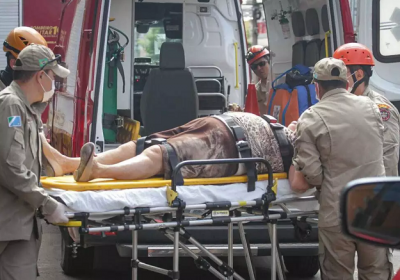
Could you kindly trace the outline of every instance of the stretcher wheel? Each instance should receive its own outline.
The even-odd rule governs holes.
[[[94,255],[94,247],[86,248],[75,248],[71,247],[73,243],[72,239],[69,235],[68,231],[66,227],[60,227],[61,235],[61,267],[66,275],[76,276],[82,274],[90,273],[93,269]]]
[[[290,275],[303,278],[307,278],[315,276],[318,273],[319,269],[319,263],[318,256],[284,256],[284,261],[286,268]]]

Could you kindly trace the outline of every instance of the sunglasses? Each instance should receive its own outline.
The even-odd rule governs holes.
[[[4,41],[3,44],[4,47],[10,50],[16,52],[14,53],[19,54],[20,52],[19,50],[13,47],[9,44],[7,43],[9,42]]]
[[[257,66],[264,67],[266,65],[267,61],[262,61],[256,64],[257,63],[255,63],[250,66],[252,70],[255,70],[259,67]]]
[[[58,63],[56,64],[60,64],[62,62],[61,57],[61,55],[55,55],[55,58],[51,60],[46,61],[43,65],[42,65],[40,70],[42,70],[48,65],[55,61]]]

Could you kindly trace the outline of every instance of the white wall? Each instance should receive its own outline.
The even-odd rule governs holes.
[[[122,79],[118,72],[118,92],[117,109],[130,109],[130,104],[131,100],[130,97],[131,75],[131,46],[132,42],[131,37],[131,30],[132,4],[133,0],[114,0],[111,4],[110,18],[115,18],[114,22],[110,22],[110,26],[114,27],[120,30],[127,35],[130,39],[130,43],[126,46],[125,51],[125,60],[122,64],[124,69],[125,75],[125,93],[122,93],[123,89],[122,84],[123,86]],[[121,40],[120,43],[123,44],[125,43],[125,39],[121,34],[120,36]]]
[[[8,35],[11,30],[20,25],[19,12],[19,0],[0,0],[0,42],[1,46],[0,53],[0,70],[2,70],[6,67],[7,63],[5,54],[2,50],[2,46],[4,41]]]

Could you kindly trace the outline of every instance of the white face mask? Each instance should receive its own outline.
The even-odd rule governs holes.
[[[44,72],[47,77],[52,81],[52,86],[51,90],[47,91],[44,88],[42,84],[40,84],[44,92],[42,102],[46,102],[51,99],[51,98],[54,94],[55,90],[55,81],[53,80]]]
[[[349,79],[351,78],[352,80],[352,78],[356,73],[355,71],[354,73],[349,76],[348,75],[348,80],[347,80],[350,85],[350,83]],[[347,90],[347,91],[351,93],[353,89],[354,88],[349,86]],[[354,80],[353,82],[353,87],[354,85]]]

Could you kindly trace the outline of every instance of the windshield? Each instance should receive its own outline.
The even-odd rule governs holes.
[[[166,37],[165,30],[163,25],[159,26],[151,26],[148,31],[148,32],[144,34],[136,32],[135,47],[135,58],[143,57],[147,57],[151,59],[151,65],[159,65],[160,57],[160,51],[162,43],[167,42],[182,42],[182,39],[171,39]]]

